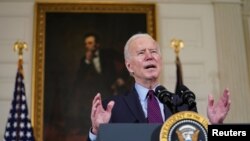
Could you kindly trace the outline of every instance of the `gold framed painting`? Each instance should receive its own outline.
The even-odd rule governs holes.
[[[64,141],[69,141],[86,140],[90,126],[90,116],[91,102],[97,91],[96,88],[101,92],[104,98],[112,95],[116,95],[130,87],[132,83],[124,65],[123,48],[129,37],[138,32],[147,32],[156,39],[155,4],[149,3],[70,3],[36,3],[35,8],[35,27],[33,69],[33,90],[32,119],[35,135],[37,141],[53,141],[57,140]],[[84,40],[85,34],[93,33],[98,36],[100,46],[104,49],[109,49],[108,54],[105,58],[109,58],[105,66],[113,64],[113,71],[107,71],[108,77],[100,75],[92,82],[91,77],[95,75],[92,73],[81,72],[85,77],[78,76],[83,57],[86,53],[84,46]],[[120,88],[116,80],[122,80],[124,87]],[[88,80],[83,83],[77,84],[80,77],[83,80]],[[106,78],[115,78],[109,82]],[[97,83],[100,79],[103,81]]]

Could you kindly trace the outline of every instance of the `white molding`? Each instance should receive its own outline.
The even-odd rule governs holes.
[[[117,3],[121,2],[122,3],[134,3],[141,2],[145,3],[149,2],[158,3],[174,3],[191,4],[201,4],[218,3],[242,3],[242,0],[0,0],[0,2],[76,2],[80,3],[85,2],[90,2],[99,3],[97,2],[104,3],[117,2]]]
[[[210,0],[214,3],[237,3],[241,4],[242,2],[242,0]]]

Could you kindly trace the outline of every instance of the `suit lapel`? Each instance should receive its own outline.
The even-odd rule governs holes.
[[[134,87],[131,94],[130,92],[126,97],[125,95],[124,99],[127,105],[131,111],[132,113],[138,121],[140,123],[146,123],[147,121],[146,119],[140,103],[137,91],[136,91]],[[167,120],[172,114],[171,110],[164,104],[164,108],[165,120]]]
[[[168,107],[168,105],[167,107],[164,103],[164,110],[165,118],[165,122],[172,114],[172,113]]]
[[[166,120],[175,113],[172,112],[178,112],[176,110],[178,109],[175,109],[175,111],[171,111],[169,107],[165,104],[164,103],[164,108],[165,120]],[[176,105],[178,103],[178,99],[177,95],[174,95],[173,99],[172,99],[174,104]],[[172,110],[173,110],[173,109],[172,108]]]
[[[136,120],[138,120],[139,123],[146,123],[147,121],[146,119],[139,100],[138,94],[135,89],[134,87],[132,93],[129,93],[126,97],[125,95],[124,99],[127,105],[131,111],[134,116],[135,116]]]

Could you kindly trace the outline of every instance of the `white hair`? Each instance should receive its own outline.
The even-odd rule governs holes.
[[[131,43],[136,39],[140,37],[148,37],[155,41],[149,34],[145,33],[138,33],[136,34],[129,38],[129,39],[126,43],[124,49],[124,56],[125,60],[129,59],[130,55],[128,50],[129,50]],[[157,47],[159,50],[160,53],[160,48],[157,42],[155,42]]]

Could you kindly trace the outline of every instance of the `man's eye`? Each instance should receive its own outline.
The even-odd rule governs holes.
[[[138,52],[138,55],[144,54],[144,52]]]

